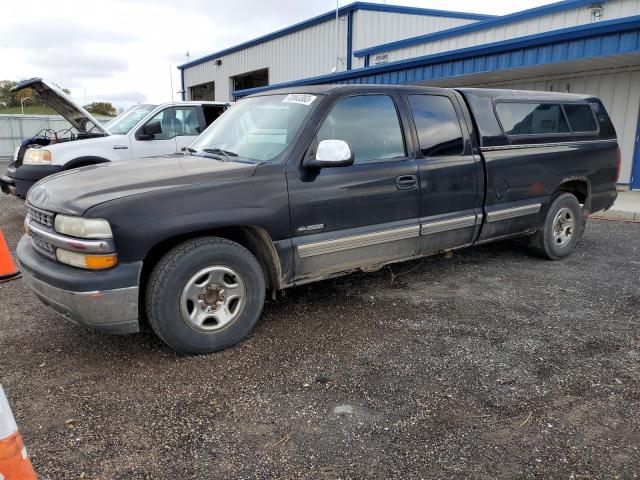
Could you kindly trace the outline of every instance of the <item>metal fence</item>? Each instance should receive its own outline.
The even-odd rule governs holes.
[[[64,118],[58,115],[30,115],[8,114],[0,114],[0,162],[5,162],[12,158],[15,148],[20,145],[21,141],[25,138],[31,137],[44,128],[49,128],[57,131],[68,128],[71,126]],[[98,121],[111,120],[108,118],[104,119],[96,117]]]

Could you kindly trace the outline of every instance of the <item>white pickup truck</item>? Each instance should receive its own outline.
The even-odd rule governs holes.
[[[29,138],[25,138],[17,149],[5,175],[0,178],[0,187],[2,192],[24,198],[33,184],[47,176],[68,169],[108,162],[115,162],[176,153],[186,147],[231,104],[227,102],[175,102],[160,104],[137,104],[103,126],[89,113],[58,88],[38,78],[22,81],[14,87],[13,91],[30,88],[59,113],[70,123],[70,128],[59,131],[44,129]]]

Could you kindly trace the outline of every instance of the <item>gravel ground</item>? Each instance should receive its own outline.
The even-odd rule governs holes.
[[[640,260],[640,224],[591,221],[576,253],[563,262],[549,262],[530,257],[517,242],[504,242],[395,266],[393,283],[389,271],[354,275],[288,291],[285,297],[269,303],[253,334],[236,347],[208,356],[191,357],[175,354],[150,334],[114,337],[84,330],[56,318],[18,280],[0,285],[0,376],[41,479],[260,478],[636,478],[640,469],[640,332],[638,328]],[[22,230],[23,203],[3,195],[0,199],[0,223],[13,251]]]

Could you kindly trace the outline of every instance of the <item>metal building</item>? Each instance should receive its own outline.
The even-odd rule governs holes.
[[[180,66],[186,97],[201,94],[197,86],[213,82],[217,99],[238,98],[248,94],[282,86],[321,83],[356,83],[419,84],[439,86],[474,86],[563,91],[594,94],[602,99],[609,111],[617,131],[623,156],[620,183],[640,190],[640,0],[566,0],[559,2],[499,17],[486,16],[363,3],[356,3],[340,8],[337,22],[334,11],[247,43]],[[262,70],[264,76],[243,81],[242,73]]]

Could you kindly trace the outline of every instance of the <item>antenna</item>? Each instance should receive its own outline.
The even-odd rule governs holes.
[[[178,152],[177,132],[176,125],[176,111],[174,98],[174,94],[172,73],[172,66],[169,64],[170,85],[171,93],[172,117],[172,122],[174,130],[175,135],[174,136],[175,150],[177,154]]]

